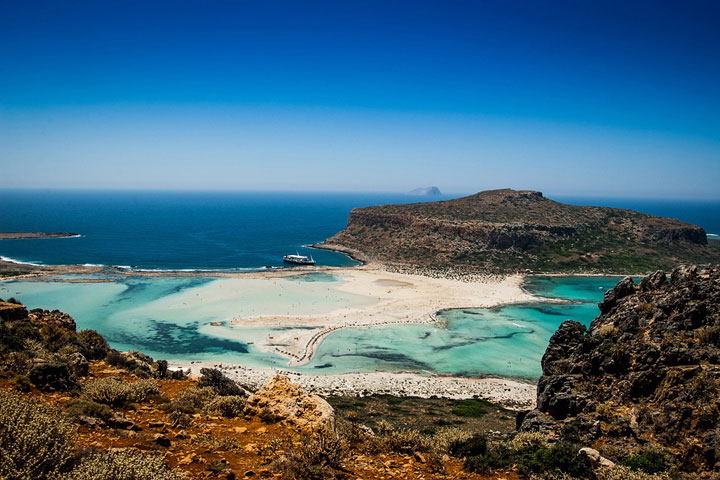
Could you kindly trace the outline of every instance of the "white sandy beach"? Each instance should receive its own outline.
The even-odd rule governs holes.
[[[340,282],[326,284],[327,288],[360,300],[358,306],[344,306],[326,313],[281,315],[252,315],[235,317],[231,323],[238,327],[284,326],[317,328],[300,330],[295,329],[276,334],[263,345],[257,346],[288,357],[290,366],[306,364],[314,355],[316,348],[326,335],[341,328],[366,328],[380,325],[434,323],[438,311],[455,308],[490,307],[506,304],[537,300],[522,289],[522,276],[495,277],[479,278],[472,281],[447,278],[433,278],[425,276],[391,272],[375,267],[362,267],[326,269],[319,270],[333,273],[341,278]],[[252,277],[263,278],[263,273],[255,273]]]
[[[365,396],[375,394],[385,394],[397,396],[412,396],[424,398],[436,397],[440,398],[459,399],[471,398],[476,396],[504,406],[511,409],[527,409],[536,407],[536,386],[510,379],[494,378],[477,379],[442,376],[425,376],[409,373],[391,373],[379,372],[346,374],[308,375],[286,370],[270,368],[251,368],[238,365],[227,365],[209,362],[169,362],[170,368],[188,370],[198,376],[201,368],[216,368],[242,385],[254,390],[259,388],[276,374],[287,375],[293,381],[313,393],[324,396]]]

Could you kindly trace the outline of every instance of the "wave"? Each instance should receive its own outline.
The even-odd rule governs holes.
[[[6,262],[16,264],[26,265],[37,266],[43,266],[42,264],[38,263],[19,260],[9,257],[4,256],[0,256],[0,260]]]
[[[79,265],[81,266],[88,267],[105,267],[105,265],[101,264],[85,263],[83,264]]]
[[[183,269],[173,268],[168,269],[154,268],[139,268],[124,266],[115,266],[115,268],[119,268],[126,269],[138,272],[144,272],[149,273],[158,272],[162,273],[183,272],[197,273],[210,272],[226,273],[241,272],[256,272],[274,269],[284,268],[282,267],[267,266],[259,267],[248,267],[226,268],[187,268]]]
[[[707,237],[712,239],[716,239],[720,238],[720,234],[707,233],[706,235]]]

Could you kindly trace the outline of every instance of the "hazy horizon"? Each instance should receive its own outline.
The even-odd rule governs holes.
[[[379,2],[211,2],[76,2],[66,6],[55,2],[10,0],[0,6],[0,189],[49,189],[402,192],[433,185],[449,195],[499,188],[542,190],[547,195],[630,198],[720,198],[720,8],[715,2],[606,2],[586,5],[575,2]]]

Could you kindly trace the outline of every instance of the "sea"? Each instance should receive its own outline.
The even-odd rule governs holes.
[[[358,193],[205,192],[173,192],[127,191],[114,192],[78,191],[0,190],[0,231],[75,232],[78,238],[6,240],[0,241],[0,254],[5,260],[42,264],[87,264],[152,269],[257,269],[282,266],[282,255],[290,253],[312,254],[320,265],[351,266],[353,261],[343,254],[308,248],[307,245],[322,241],[344,228],[350,209],[363,206],[441,200],[461,195],[417,197],[404,194]],[[716,238],[720,231],[720,201],[704,201],[563,197],[554,197],[560,201],[581,205],[598,205],[632,209],[652,214],[668,216],[699,225]]]
[[[341,275],[318,274],[289,277],[275,289],[257,283],[261,280],[197,276],[133,276],[132,270],[220,270],[241,271],[283,267],[281,255],[298,252],[313,256],[320,265],[350,266],[358,263],[343,254],[307,247],[342,230],[352,207],[445,199],[455,196],[417,197],[400,194],[333,193],[0,191],[0,231],[75,232],[78,238],[0,240],[0,257],[22,263],[124,266],[131,275],[118,277],[72,276],[41,281],[0,281],[0,298],[16,297],[30,308],[59,309],[73,315],[80,329],[91,328],[103,334],[115,349],[139,351],[173,361],[208,361],[262,367],[287,368],[287,359],[257,347],[274,332],[291,327],[235,327],[227,321],[235,315],[278,314],[318,314],[341,307],[360,307],[367,299],[332,288],[344,281]],[[439,325],[391,325],[369,329],[351,328],[335,331],[324,338],[310,364],[292,368],[300,372],[319,374],[380,371],[454,375],[467,377],[502,376],[532,381],[540,375],[540,360],[550,337],[563,320],[572,319],[587,325],[600,313],[596,305],[619,278],[611,277],[528,277],[524,288],[540,297],[563,299],[568,303],[534,302],[488,309],[472,308],[441,311]],[[625,208],[676,218],[703,226],[709,234],[720,233],[720,202],[554,197],[567,203]]]

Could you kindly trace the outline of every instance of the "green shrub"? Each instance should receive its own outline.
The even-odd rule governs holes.
[[[483,455],[487,452],[487,440],[485,436],[481,434],[475,434],[470,438],[463,441],[456,441],[450,444],[449,449],[449,453],[454,456],[459,458]]]
[[[403,453],[428,452],[434,449],[434,443],[432,437],[422,434],[415,430],[407,429],[396,429],[387,422],[382,420],[377,423],[375,430],[376,435],[372,440],[372,444],[375,450],[382,453]]]
[[[125,357],[119,352],[116,350],[112,349],[107,352],[105,359],[108,364],[112,366],[121,367],[125,367],[126,361]]]
[[[11,383],[15,386],[16,389],[22,392],[29,392],[32,388],[32,384],[30,380],[27,376],[23,375],[16,375],[11,379]]]
[[[18,395],[10,392],[0,391],[0,477],[6,480],[41,479],[53,478],[69,469],[73,456],[73,427],[59,412],[48,407],[28,402]]]
[[[126,451],[109,451],[100,453],[91,453],[83,458],[74,470],[65,476],[62,480],[94,480],[101,479],[124,480],[180,480],[187,477],[177,471],[170,470],[164,463],[162,457],[156,455]]]
[[[577,455],[581,445],[566,441],[560,441],[553,444],[532,441],[502,442],[487,445],[484,453],[483,449],[482,440],[473,438],[463,444],[458,444],[453,447],[458,456],[465,456],[465,469],[485,474],[498,469],[506,469],[514,466],[522,475],[543,474],[548,473],[567,474],[573,478],[590,479],[594,478],[594,473],[588,458],[583,455]],[[474,446],[469,442],[475,442]]]
[[[122,407],[131,402],[142,402],[148,395],[160,393],[160,389],[158,384],[151,380],[140,380],[130,384],[122,382],[122,380],[116,377],[111,377],[91,381],[85,384],[83,388],[83,395],[89,399],[97,402],[116,407]]]
[[[626,466],[633,470],[652,474],[664,472],[669,469],[672,463],[671,458],[668,454],[663,451],[658,449],[646,448],[633,455],[626,458],[622,463]]]
[[[76,381],[71,372],[69,365],[61,361],[53,360],[46,363],[42,363],[32,367],[28,375],[31,382],[40,390],[54,390],[63,391],[71,389],[76,385]]]
[[[202,368],[200,371],[201,377],[198,383],[200,387],[212,387],[218,395],[225,396],[232,396],[245,395],[244,391],[238,384],[228,377],[224,375],[221,371],[216,369]]]
[[[68,401],[64,406],[64,410],[67,415],[73,418],[77,418],[82,416],[98,418],[107,421],[113,414],[113,410],[109,407],[107,405],[96,402],[88,398],[80,397]]]
[[[56,352],[62,347],[73,343],[76,338],[76,334],[75,332],[53,324],[45,324],[40,327],[40,334],[44,345],[50,352]]]
[[[347,474],[341,472],[341,461],[343,457],[343,453],[340,439],[319,435],[308,438],[296,445],[290,445],[284,449],[286,453],[273,461],[270,466],[272,470],[279,473],[282,480],[314,480],[342,478],[347,478]]]
[[[78,339],[81,345],[82,349],[81,353],[89,360],[99,360],[105,358],[110,348],[108,344],[101,334],[93,330],[86,329],[79,332],[78,335]]]
[[[245,397],[239,396],[218,396],[207,404],[204,408],[207,413],[211,415],[220,415],[229,418],[233,418],[241,415],[245,406]]]
[[[489,403],[481,399],[474,398],[472,399],[458,400],[454,402],[454,406],[451,411],[451,413],[457,416],[473,418],[479,418],[486,414],[488,410]]]
[[[205,407],[215,400],[218,396],[212,388],[207,387],[203,388],[191,388],[180,392],[174,400],[165,407],[173,411],[177,411],[188,414],[193,414],[205,409]]]

